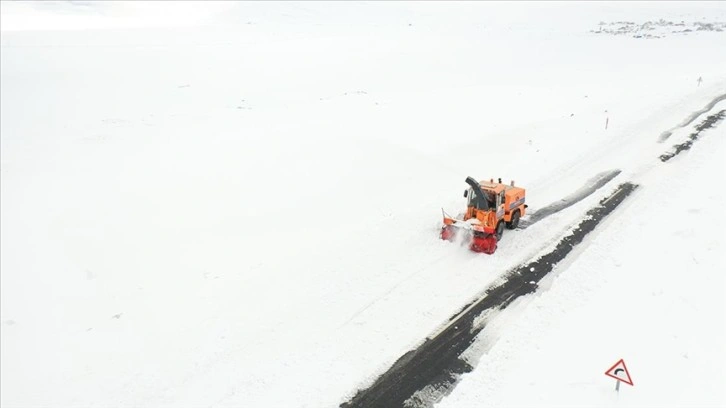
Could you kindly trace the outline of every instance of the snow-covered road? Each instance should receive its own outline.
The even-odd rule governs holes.
[[[496,340],[486,332],[488,321],[497,318],[499,313],[521,297],[537,291],[538,283],[553,271],[565,269],[560,264],[573,262],[571,252],[583,253],[583,248],[576,248],[592,231],[632,193],[638,188],[637,184],[626,182],[616,187],[594,207],[565,235],[532,259],[501,275],[501,283],[495,283],[478,298],[464,307],[462,311],[449,319],[445,326],[428,336],[423,344],[401,356],[374,384],[358,393],[342,407],[429,406],[451,392],[462,374],[473,370],[472,361],[478,359],[477,350],[481,345],[474,345],[477,337],[486,337],[490,345]],[[676,140],[673,148],[659,157],[663,163],[691,148],[702,136],[702,132],[709,133],[723,121],[726,111],[715,109],[722,98],[718,98],[705,109],[691,116],[704,116],[703,120],[687,129],[690,133],[685,141]],[[598,190],[618,175],[620,170],[600,174],[584,187],[564,199],[542,208],[527,218],[533,223],[567,208]],[[671,245],[677,250],[679,244],[677,236]],[[639,173],[637,179],[643,179],[651,174]],[[672,183],[668,182],[660,188],[672,189]],[[653,157],[643,156],[644,161],[654,161]],[[649,172],[660,172],[659,168],[651,168]],[[625,219],[611,223],[629,222]],[[682,124],[680,128],[686,128],[687,124]],[[488,368],[478,367],[480,371]]]
[[[641,186],[616,217],[606,222],[601,231],[592,237],[587,249],[557,268],[554,274],[543,281],[542,292],[521,299],[488,322],[487,328],[463,359],[476,367],[471,373],[463,375],[459,384],[437,407],[457,407],[479,405],[484,401],[491,406],[524,407],[535,405],[543,407],[721,407],[726,401],[723,385],[726,359],[726,316],[723,237],[723,217],[718,215],[726,197],[719,187],[726,181],[723,160],[726,154],[725,131],[722,122],[721,127],[704,130],[692,148],[637,179]],[[604,375],[605,370],[621,358],[625,360],[635,386],[621,385],[618,393],[612,379]]]

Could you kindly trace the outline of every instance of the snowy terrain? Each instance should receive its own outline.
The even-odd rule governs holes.
[[[500,313],[470,353],[476,366],[439,406],[724,406],[726,349],[723,222],[717,213],[723,206],[725,123],[704,131],[692,148],[664,164],[657,157],[686,138],[705,117],[726,108],[724,99],[689,124],[687,119],[726,93],[726,32],[708,30],[651,38],[593,33],[600,22],[659,20],[719,25],[726,21],[723,3],[491,3],[383,2],[181,3],[1,2],[0,81],[0,313],[1,327],[0,404],[4,407],[337,406],[364,388],[508,270],[542,251],[612,189],[612,185],[522,231],[507,231],[495,255],[475,254],[438,239],[442,207],[454,213],[463,207],[464,177],[512,179],[525,188],[533,211],[572,193],[601,171],[621,170],[614,182],[635,181],[641,188],[548,278],[548,286]],[[602,372],[624,357],[636,384],[614,393],[614,383]]]
[[[719,209],[726,200],[724,192],[713,187],[726,184],[726,173],[721,158],[726,157],[723,128],[708,133],[693,152],[638,178],[643,187],[621,211],[589,243],[587,249],[557,273],[543,291],[501,313],[492,324],[495,329],[479,341],[471,353],[478,365],[438,407],[458,407],[484,405],[522,407],[613,407],[671,406],[676,407],[721,407],[726,403],[725,372],[726,301],[723,295],[726,282],[723,272],[726,264],[721,235],[702,231],[721,231],[725,227]],[[602,374],[620,358],[624,358],[635,386],[621,385],[619,394],[615,392],[615,381]],[[696,199],[687,199],[687,194],[674,192],[674,186],[687,186],[690,191],[704,192]],[[663,221],[681,213],[692,220],[678,225]]]

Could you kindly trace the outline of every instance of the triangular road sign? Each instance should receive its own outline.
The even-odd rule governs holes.
[[[612,377],[618,380],[626,383],[632,386],[633,384],[632,380],[623,359],[620,359],[618,362],[605,372],[605,375]]]

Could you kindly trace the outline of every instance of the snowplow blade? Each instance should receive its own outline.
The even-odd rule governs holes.
[[[453,242],[461,240],[460,242],[468,244],[470,250],[480,253],[493,254],[497,248],[497,240],[495,235],[477,232],[459,227],[452,223],[444,225],[441,231],[440,236],[441,239]]]
[[[472,241],[470,245],[470,249],[476,252],[482,252],[488,254],[492,254],[496,251],[497,247],[497,240],[495,235],[491,234],[487,234],[486,236],[473,236]]]
[[[453,241],[457,234],[456,228],[457,230],[457,228],[452,225],[445,225],[442,229],[440,235],[441,239],[451,241]]]

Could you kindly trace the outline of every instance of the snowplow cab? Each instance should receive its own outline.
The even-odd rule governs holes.
[[[493,178],[489,181],[482,181],[476,182],[469,178],[466,182],[470,184],[475,183],[476,185],[469,188],[465,193],[469,198],[464,219],[465,221],[471,218],[476,218],[482,221],[492,221],[497,223],[504,221],[509,229],[515,229],[519,224],[519,219],[525,215],[527,208],[525,201],[526,192],[524,188],[514,186],[514,181],[509,184],[504,184],[500,181],[496,183]],[[496,228],[496,225],[486,225],[491,227]],[[479,198],[481,195],[483,199]]]
[[[460,229],[465,229],[472,237],[471,248],[478,252],[493,253],[496,248],[497,241],[501,239],[505,228],[514,229],[518,227],[520,218],[526,214],[526,189],[514,185],[514,180],[509,184],[502,183],[500,178],[496,183],[493,178],[488,181],[477,181],[471,177],[467,177],[466,182],[470,187],[463,193],[467,200],[467,207],[462,219],[457,219],[450,217],[444,213],[444,226],[441,233],[441,238],[449,240],[456,236]]]

